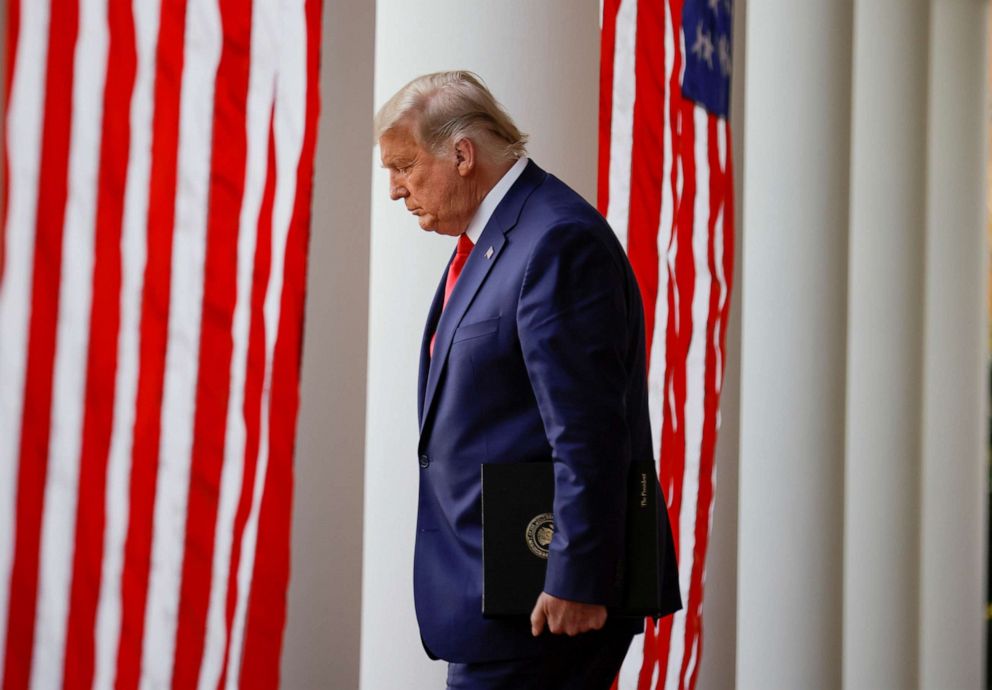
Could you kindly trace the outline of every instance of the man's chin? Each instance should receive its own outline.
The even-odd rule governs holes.
[[[424,232],[431,232],[445,236],[455,236],[461,233],[456,231],[454,232],[447,228],[441,227],[432,219],[422,220],[419,224],[421,228]]]
[[[431,215],[418,215],[417,218],[419,226],[424,232],[431,232],[445,236],[458,236],[464,231],[463,228],[453,228],[448,224],[439,224],[437,218]]]

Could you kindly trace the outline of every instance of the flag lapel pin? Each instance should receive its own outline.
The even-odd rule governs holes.
[[[484,255],[487,260],[489,259],[493,256],[494,250],[492,246],[490,246]]]

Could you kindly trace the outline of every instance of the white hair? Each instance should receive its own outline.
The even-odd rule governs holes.
[[[483,151],[495,159],[514,160],[526,155],[527,135],[521,132],[507,113],[477,75],[468,71],[449,71],[424,75],[412,80],[388,100],[377,113],[374,120],[374,132],[376,141],[387,131],[398,126],[408,126],[422,147],[436,154],[463,138],[469,138]]]

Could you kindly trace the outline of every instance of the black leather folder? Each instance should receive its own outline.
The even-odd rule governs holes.
[[[483,575],[483,615],[488,618],[529,615],[544,585],[548,549],[553,531],[554,474],[552,462],[482,464]],[[661,610],[660,573],[661,565],[658,480],[653,462],[632,463],[629,471],[626,528],[626,554],[619,571],[615,605],[610,606],[610,615],[634,617],[658,616]]]

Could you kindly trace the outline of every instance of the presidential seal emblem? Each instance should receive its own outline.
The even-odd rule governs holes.
[[[553,517],[552,513],[541,513],[532,518],[527,526],[526,533],[526,542],[529,550],[536,556],[543,559],[547,559],[554,529]]]

